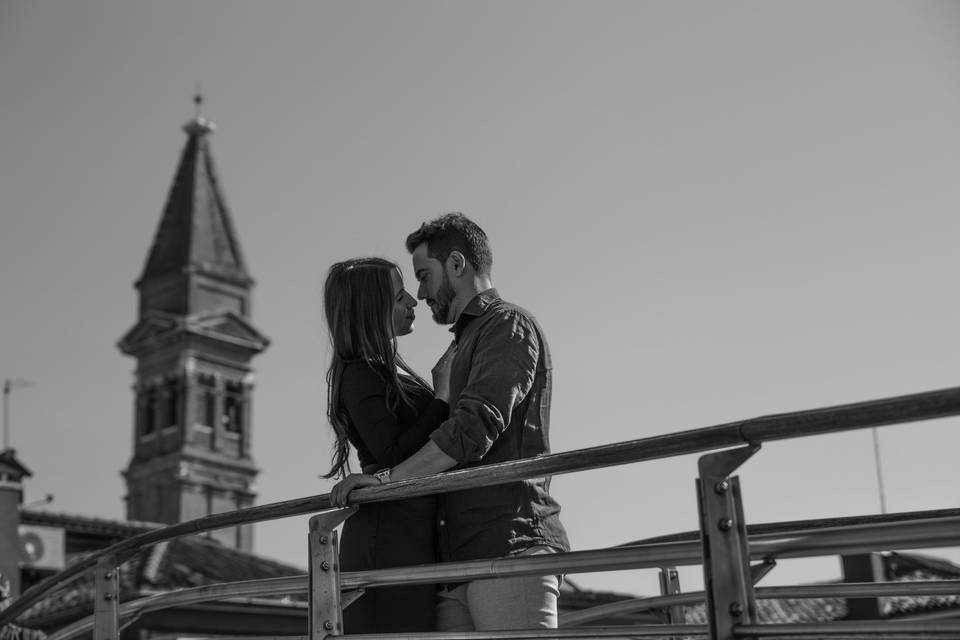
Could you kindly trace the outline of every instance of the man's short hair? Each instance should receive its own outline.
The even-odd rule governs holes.
[[[452,251],[460,251],[479,275],[489,275],[493,261],[492,254],[486,234],[479,226],[460,212],[452,212],[443,215],[429,222],[424,222],[419,229],[410,234],[406,240],[406,248],[411,254],[422,243],[427,242],[427,256],[444,263]]]

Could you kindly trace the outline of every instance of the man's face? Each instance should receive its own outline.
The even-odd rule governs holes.
[[[425,300],[430,308],[435,321],[440,324],[449,324],[453,321],[451,317],[452,304],[456,296],[443,264],[438,260],[427,255],[427,243],[421,243],[414,251],[412,255],[414,272],[419,284],[417,295],[418,299]]]

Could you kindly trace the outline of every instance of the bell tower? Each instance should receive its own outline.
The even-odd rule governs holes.
[[[134,394],[133,455],[125,471],[127,519],[170,524],[253,505],[255,499],[254,480],[258,473],[250,454],[252,378],[251,358],[265,349],[270,341],[250,324],[252,279],[248,272],[215,171],[209,140],[215,125],[201,116],[202,97],[195,96],[196,116],[183,127],[188,136],[142,273],[135,286],[139,293],[138,321],[117,343],[120,350],[136,359]],[[247,525],[213,531],[210,535],[230,547],[252,552],[252,527]]]

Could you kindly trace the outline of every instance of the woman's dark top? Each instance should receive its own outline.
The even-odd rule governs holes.
[[[365,471],[395,466],[418,450],[427,442],[429,434],[447,418],[450,409],[444,401],[434,399],[429,391],[413,384],[404,387],[415,407],[408,407],[400,400],[394,416],[388,408],[386,394],[387,385],[377,371],[363,361],[347,363],[342,375],[340,396],[351,422],[350,442],[356,449],[361,466]],[[340,547],[341,571],[354,571],[432,563],[437,560],[436,499],[433,495],[404,500],[364,505],[345,522]],[[435,631],[435,585],[417,585],[412,586],[369,588],[366,593],[343,611],[345,634]]]

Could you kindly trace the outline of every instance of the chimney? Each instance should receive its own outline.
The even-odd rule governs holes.
[[[8,579],[10,586],[10,597],[17,597],[20,593],[20,548],[19,539],[20,507],[23,495],[22,482],[23,478],[33,476],[31,472],[17,460],[15,450],[11,448],[0,452],[0,573]]]
[[[882,553],[861,553],[842,556],[843,581],[847,583],[857,583],[882,582],[886,580],[884,559]],[[881,600],[875,597],[865,597],[863,598],[847,598],[848,611],[847,620],[875,620],[884,617]]]

